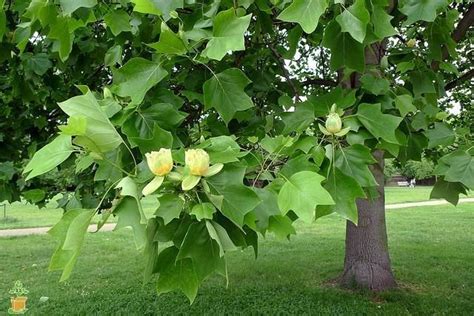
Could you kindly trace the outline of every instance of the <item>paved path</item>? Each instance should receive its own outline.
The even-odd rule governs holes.
[[[26,228],[14,229],[0,230],[0,237],[22,236],[40,234],[46,234],[51,227],[37,227],[35,228]],[[444,200],[431,200],[433,201],[413,202],[406,203],[390,204],[386,205],[386,209],[397,209],[413,207],[423,206],[444,205],[450,203]],[[100,231],[112,231],[116,224],[117,223],[108,223],[103,226]],[[459,200],[459,203],[474,203],[474,198],[465,198]],[[88,231],[92,232],[96,231],[97,225],[89,225]]]
[[[33,235],[42,234],[46,234],[47,232],[51,227],[37,227],[35,228],[22,228],[14,229],[0,230],[0,237],[21,236]],[[103,226],[100,231],[112,231],[116,224],[117,223],[108,223]],[[88,231],[90,232],[94,232],[97,230],[97,226],[98,225],[94,224],[88,227]]]
[[[448,204],[450,203],[445,200],[430,200],[432,201],[414,202],[393,204],[390,204],[386,205],[386,209],[396,209],[414,207],[422,206],[426,206],[441,205]],[[470,203],[474,202],[474,198],[465,198],[459,200],[459,204],[462,203]]]

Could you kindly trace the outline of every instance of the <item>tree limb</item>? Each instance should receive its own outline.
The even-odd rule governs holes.
[[[461,20],[459,22],[451,36],[455,43],[457,43],[462,40],[469,29],[474,23],[474,4],[471,4]],[[449,53],[446,47],[443,47],[442,54],[442,59],[440,60],[444,60],[449,57]],[[434,70],[439,70],[439,61],[433,61],[430,67]]]
[[[337,82],[330,79],[312,78],[313,79],[308,79],[302,82],[301,83],[302,86],[313,85],[326,86],[331,87],[335,87],[339,84]]]
[[[460,84],[474,77],[474,69],[472,69],[467,72],[459,77],[446,84],[445,89],[447,91],[448,91],[454,88]]]
[[[299,94],[297,89],[292,80],[288,71],[285,66],[283,58],[279,52],[270,44],[268,44],[268,46],[277,60],[278,63],[282,71],[287,83],[288,83],[293,92],[295,96],[296,100],[299,100]]]

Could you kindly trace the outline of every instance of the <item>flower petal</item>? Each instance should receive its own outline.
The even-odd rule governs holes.
[[[164,178],[165,177],[157,176],[154,178],[143,188],[142,193],[145,197],[146,196],[153,193],[154,192],[162,185]]]
[[[224,165],[221,163],[217,163],[217,164],[210,166],[208,170],[204,176],[206,177],[210,177],[215,175],[221,171]]]
[[[199,182],[201,178],[200,176],[190,175],[188,175],[184,177],[181,185],[182,189],[182,190],[186,191],[190,190],[196,186]]]

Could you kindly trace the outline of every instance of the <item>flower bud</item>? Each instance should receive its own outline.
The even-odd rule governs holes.
[[[341,129],[342,127],[342,123],[341,119],[337,113],[329,113],[329,115],[327,117],[325,124],[326,129],[329,133],[334,134],[338,133]]]
[[[209,156],[205,150],[201,149],[190,149],[185,152],[185,163],[189,170],[191,175],[204,176],[207,172],[209,168]]]
[[[408,46],[406,47],[412,48],[416,45],[416,41],[415,39],[411,39],[409,40],[408,40],[406,44]]]
[[[167,174],[172,170],[173,166],[173,161],[170,149],[161,148],[159,151],[153,151],[149,153],[145,154],[147,161],[148,166],[154,175],[158,176],[163,176]]]

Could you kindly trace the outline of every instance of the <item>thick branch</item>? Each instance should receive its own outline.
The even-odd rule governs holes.
[[[471,26],[474,25],[474,4],[471,4],[468,10],[458,24],[452,35],[453,40],[457,43],[463,39],[466,33]]]
[[[454,88],[460,84],[474,77],[474,69],[469,70],[469,71],[457,78],[447,84],[446,83],[445,89],[446,91],[450,90]]]
[[[339,84],[337,82],[329,79],[313,78],[312,79],[308,79],[302,82],[301,85],[304,86],[311,85],[326,86],[331,87],[335,87]]]
[[[451,36],[455,43],[457,43],[461,41],[471,26],[474,25],[474,4],[470,4],[469,8],[462,18],[453,32]],[[446,47],[443,47],[442,56],[442,60],[449,58],[449,53]],[[433,70],[439,70],[439,61],[433,61],[431,65]]]
[[[287,82],[292,90],[296,98],[296,100],[299,100],[299,94],[297,89],[292,80],[288,71],[285,66],[283,57],[281,55],[271,44],[267,44],[275,57],[276,58],[279,65]]]

